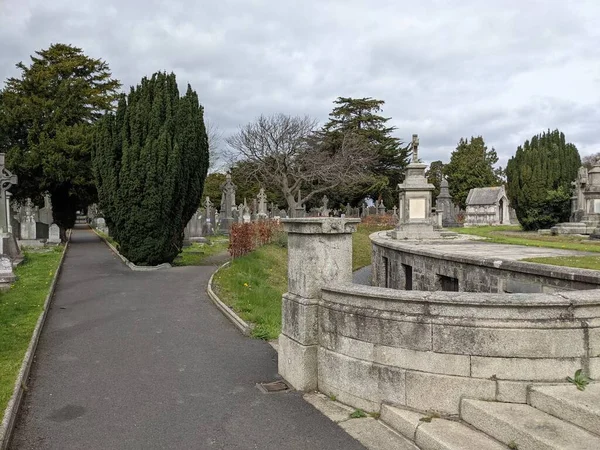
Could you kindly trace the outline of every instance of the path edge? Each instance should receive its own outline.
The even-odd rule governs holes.
[[[94,227],[90,226],[91,230],[101,239],[103,240],[106,245],[110,248],[112,252],[120,258],[126,266],[127,266],[133,271],[151,271],[172,268],[172,265],[168,263],[163,263],[159,265],[155,266],[139,266],[135,264],[130,261],[119,252],[117,248],[112,245],[104,236],[100,235]]]
[[[252,326],[239,317],[233,310],[222,301],[212,289],[213,279],[218,271],[230,265],[231,261],[228,261],[220,266],[210,277],[207,288],[207,294],[220,311],[246,336],[251,336]]]
[[[58,267],[54,276],[47,296],[45,300],[42,312],[39,317],[35,327],[16,380],[12,395],[4,412],[4,416],[0,425],[0,450],[6,450],[9,445],[22,401],[24,389],[27,389],[27,382],[41,333],[47,317],[51,301],[55,292],[58,279],[62,271],[63,265],[70,242],[71,237],[71,233],[69,233]]]

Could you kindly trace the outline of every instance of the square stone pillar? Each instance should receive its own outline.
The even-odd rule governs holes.
[[[318,305],[322,287],[335,282],[352,282],[352,235],[361,219],[319,217],[314,218],[285,219],[281,221],[288,236],[288,291],[282,296],[282,332],[279,338],[279,346],[278,371],[296,390],[317,390],[318,310]]]

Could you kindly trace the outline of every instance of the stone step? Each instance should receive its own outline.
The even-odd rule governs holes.
[[[552,416],[529,405],[463,399],[461,403],[461,419],[512,448],[522,450],[600,450],[600,437],[592,434],[581,428]]]
[[[397,432],[412,441],[422,450],[506,450],[507,447],[478,431],[460,422],[438,418],[433,418],[424,414],[398,408],[384,404],[381,408],[380,420]],[[430,417],[429,423],[420,419]]]
[[[592,383],[586,387],[584,391],[580,391],[572,384],[568,384],[544,386],[532,386],[529,391],[528,403],[532,406],[551,415],[579,426],[595,434],[600,435],[600,383]]]

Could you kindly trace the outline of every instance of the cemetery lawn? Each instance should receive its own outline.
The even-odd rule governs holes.
[[[544,257],[523,259],[522,261],[534,262],[537,263],[561,266],[596,270],[600,270],[600,256],[563,256],[559,257]]]
[[[554,236],[548,235],[541,235],[536,232],[526,232],[521,230],[519,226],[484,226],[482,227],[458,228],[452,228],[449,230],[459,233],[473,235],[483,237],[489,242],[497,243],[551,248],[590,252],[600,252],[600,241],[591,241],[586,237],[567,235]]]
[[[254,324],[252,336],[260,339],[271,340],[277,338],[281,330],[281,298],[283,293],[287,291],[287,249],[284,241],[279,244],[271,244],[261,247],[249,254],[233,260],[229,266],[218,271],[214,278],[213,288],[221,300],[235,311],[243,320]],[[371,244],[368,236],[372,233],[390,228],[389,226],[361,224],[353,235],[353,271],[371,264]]]
[[[15,270],[17,280],[7,292],[0,292],[0,422],[13,391],[14,385],[34,329],[43,308],[53,278],[58,267],[64,246],[55,247],[29,251],[25,252],[25,259]]]
[[[193,242],[190,247],[185,247],[173,262],[173,266],[190,266],[203,265],[208,257],[222,253],[227,252],[229,240],[224,236],[213,236],[205,238],[209,241],[206,243],[201,243]],[[207,264],[211,264],[209,261]]]

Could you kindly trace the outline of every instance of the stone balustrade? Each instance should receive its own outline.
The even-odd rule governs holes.
[[[526,403],[527,387],[533,383],[562,383],[580,367],[593,378],[600,378],[600,290],[565,291],[550,293],[521,294],[401,290],[351,284],[351,232],[356,228],[356,221],[328,218],[285,220],[284,225],[289,234],[289,292],[283,295],[283,321],[280,339],[279,368],[281,375],[296,388],[302,390],[317,389],[350,405],[377,412],[382,402],[450,415],[458,414],[461,397],[519,403]]]

